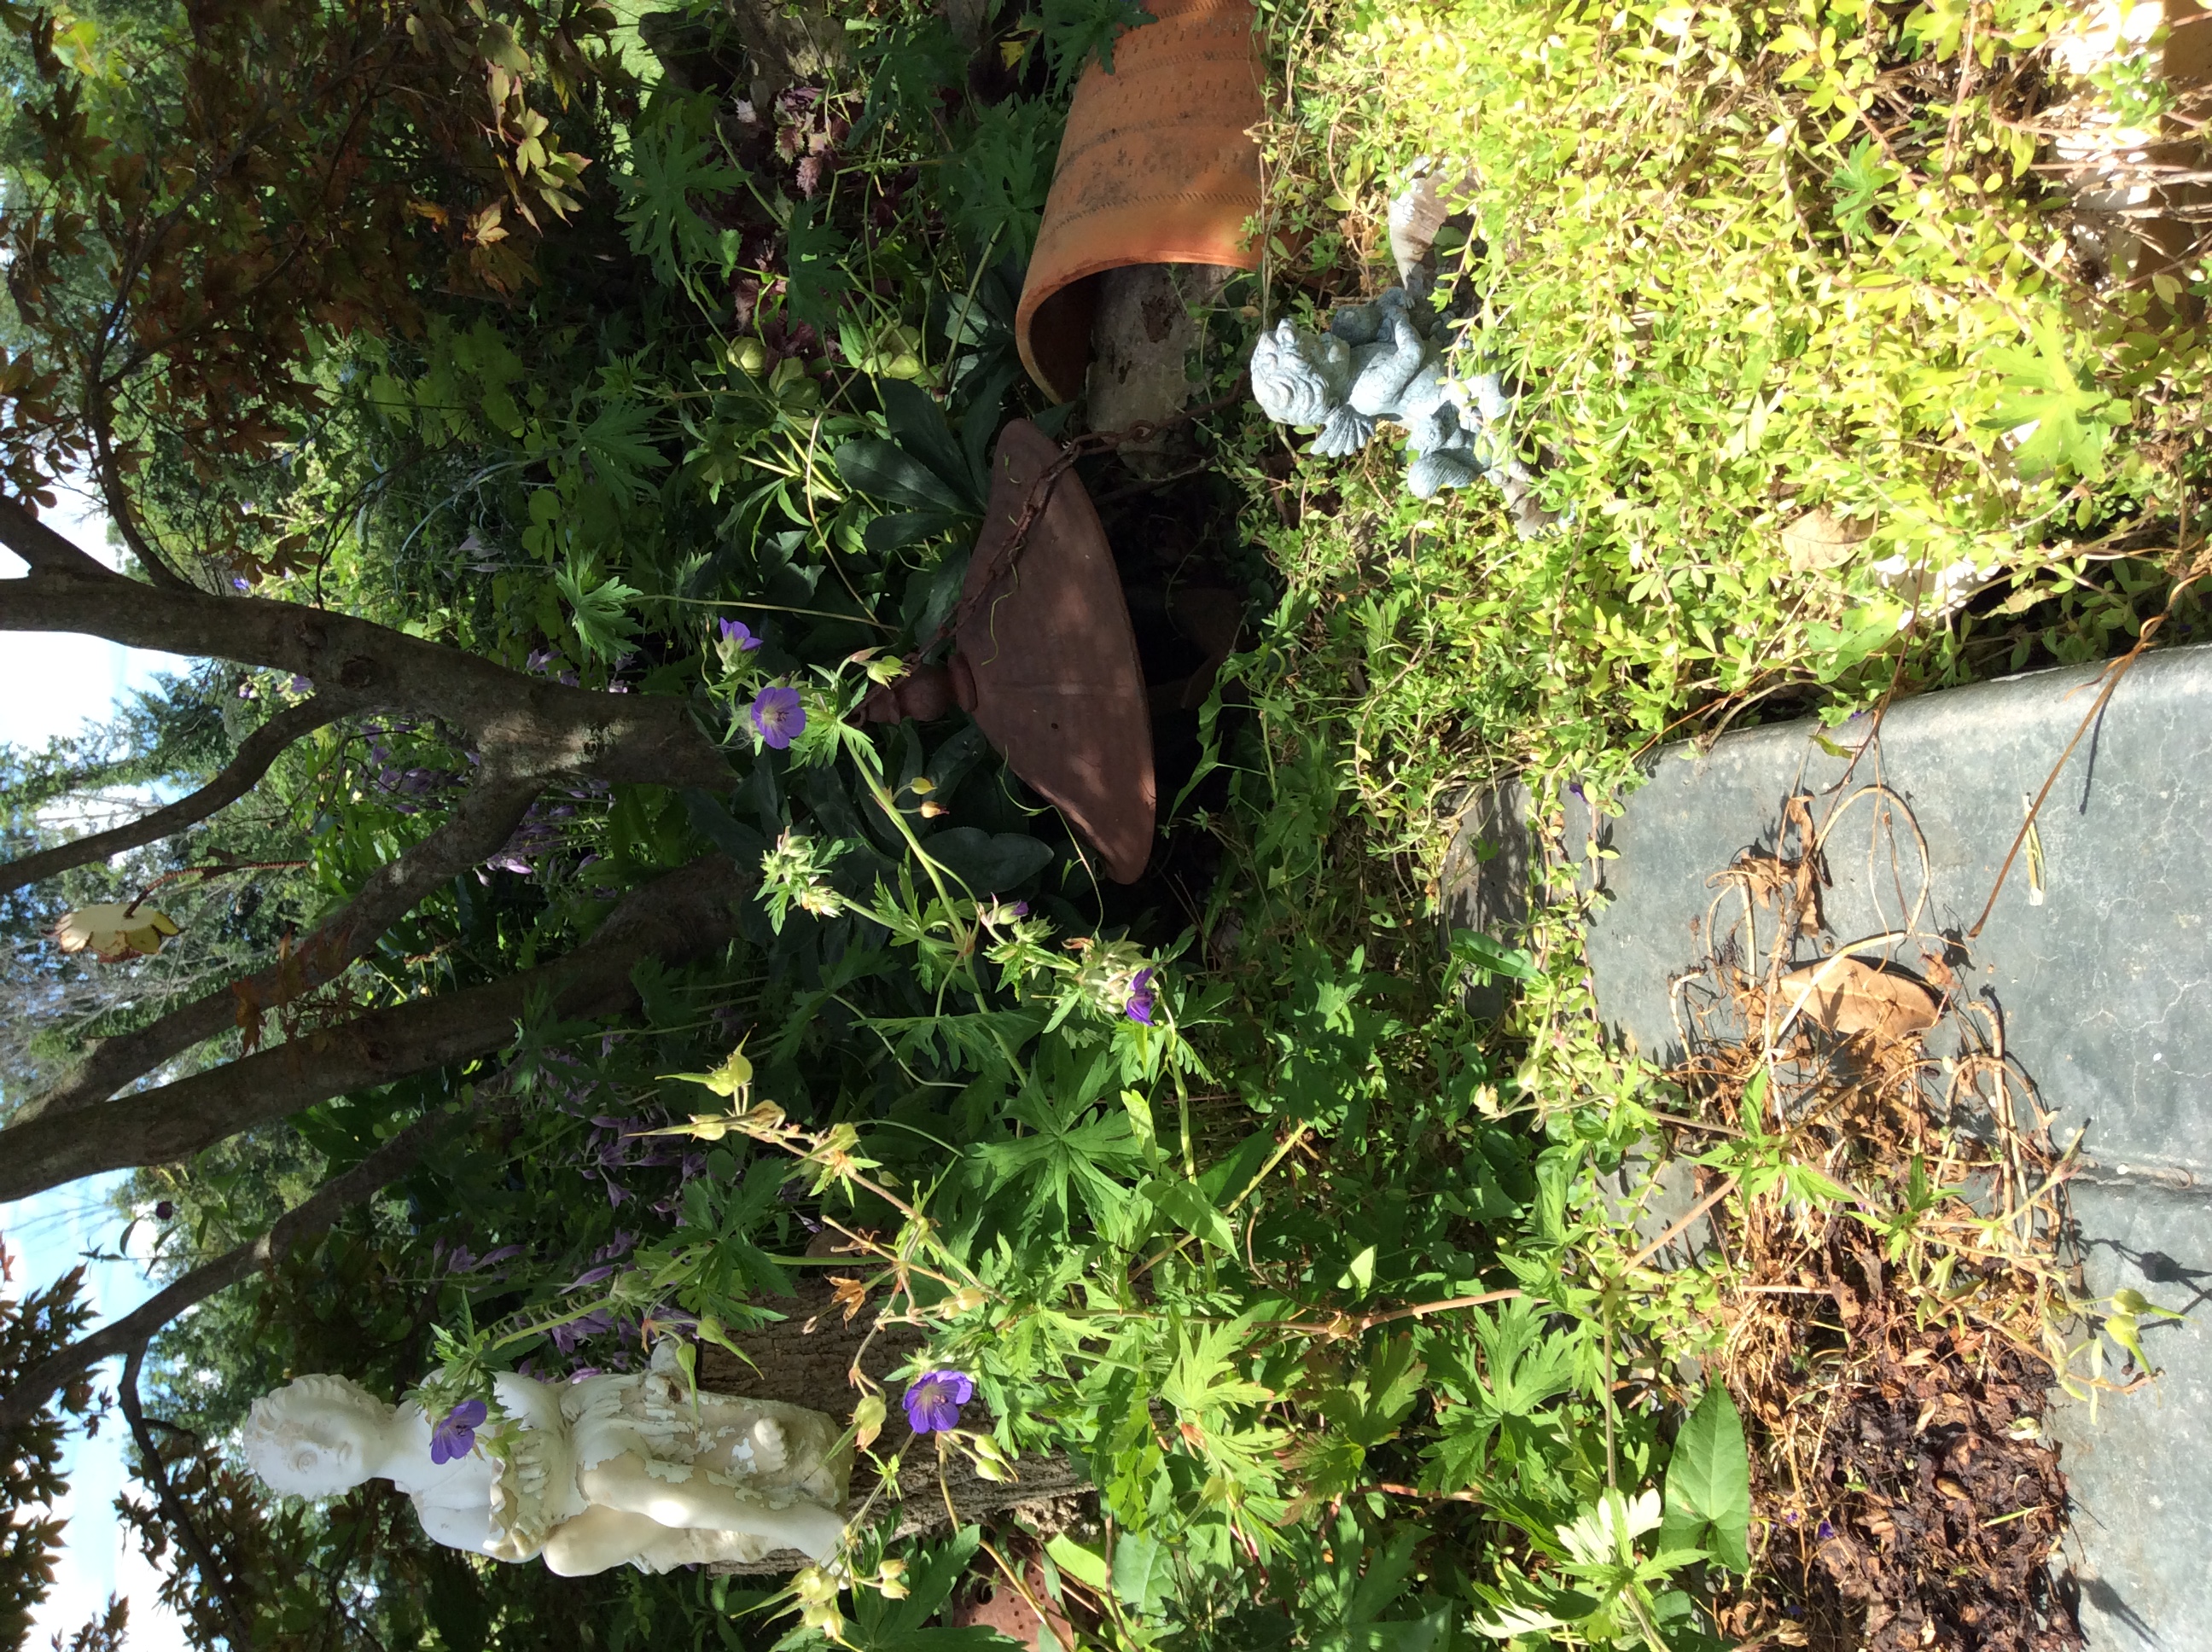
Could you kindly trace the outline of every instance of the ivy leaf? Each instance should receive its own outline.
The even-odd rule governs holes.
[[[1717,1384],[1709,1388],[1680,1433],[1667,1473],[1662,1548],[1703,1548],[1732,1570],[1748,1571],[1747,1537],[1751,1506],[1747,1453],[1741,1418],[1726,1391]]]

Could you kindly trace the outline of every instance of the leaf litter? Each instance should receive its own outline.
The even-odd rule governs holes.
[[[2053,1576],[2067,1512],[2066,1481],[2041,1419],[2056,1388],[2087,1400],[2137,1385],[2106,1378],[2100,1332],[2126,1347],[2130,1303],[2099,1319],[2066,1260],[2070,1151],[2057,1148],[2031,1081],[2007,1055],[1997,1011],[1962,989],[1952,945],[1921,927],[1930,876],[1924,841],[1902,799],[1879,782],[1852,792],[1816,829],[1810,797],[1788,800],[1776,851],[1747,851],[1715,877],[1705,961],[1674,984],[1673,1004],[1684,1058],[1671,1074],[1707,1125],[1764,1118],[1784,1159],[1850,1190],[1841,1201],[1812,1201],[1785,1175],[1711,1211],[1729,1285],[1721,1302],[1724,1340],[1712,1370],[1745,1418],[1754,1509],[1750,1581],[1717,1603],[1721,1627],[1743,1649],[2071,1652],[2083,1644],[2068,1579]],[[1820,903],[1831,835],[1860,800],[1872,805],[1869,866],[1887,843],[1902,918],[1894,930],[1838,946],[1827,940]],[[1918,892],[1907,899],[1905,870],[1917,846]],[[1797,963],[1793,942],[1823,954]],[[1733,896],[1741,914],[1715,923]]]

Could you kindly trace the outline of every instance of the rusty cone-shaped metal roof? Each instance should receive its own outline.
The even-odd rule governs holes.
[[[1038,483],[1061,457],[1058,446],[1027,419],[1010,422],[996,445],[985,524],[967,572],[956,640],[975,695],[971,714],[1018,776],[1060,809],[1101,854],[1111,879],[1127,884],[1139,878],[1151,855],[1157,799],[1148,701],[1128,611],[1102,523],[1079,477],[1064,465],[1045,483],[1042,506],[1032,504]],[[1018,547],[1011,543],[1026,514],[1028,529]]]
[[[1127,884],[1139,878],[1150,857],[1158,807],[1149,706],[1128,611],[1102,524],[1086,491],[1055,444],[1028,420],[1015,420],[1001,433],[995,452],[985,525],[971,557],[954,624],[957,649],[944,668],[924,666],[871,695],[861,711],[866,720],[933,720],[958,704],[970,714],[1018,776],[1059,808],[1100,855],[1112,880]]]

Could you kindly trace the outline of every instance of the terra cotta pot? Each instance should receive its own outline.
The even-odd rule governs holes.
[[[969,562],[955,635],[957,647],[944,665],[915,665],[905,677],[872,691],[860,710],[864,721],[933,720],[957,706],[969,713],[1016,774],[1056,806],[1100,856],[1109,877],[1126,885],[1141,877],[1151,854],[1158,806],[1152,733],[1142,668],[1124,597],[1102,524],[1079,476],[1061,465],[1060,446],[1028,420],[1017,418],[1000,433],[983,529]],[[1016,525],[1027,520],[1025,541],[1013,544]]]
[[[1250,0],[1150,0],[1156,21],[1124,32],[1115,42],[1112,75],[1093,63],[1079,80],[1017,315],[1017,345],[1028,372],[1054,400],[1069,400],[1081,391],[1090,359],[1096,277],[1108,270],[1143,264],[1196,264],[1255,270],[1261,250],[1244,228],[1261,210],[1261,153],[1250,131],[1264,118],[1263,74]]]

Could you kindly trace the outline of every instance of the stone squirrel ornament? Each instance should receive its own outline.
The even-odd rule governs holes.
[[[389,1406],[343,1376],[306,1376],[256,1402],[241,1436],[246,1463],[271,1491],[305,1497],[335,1497],[371,1479],[387,1479],[412,1499],[427,1534],[443,1545],[514,1563],[539,1558],[560,1576],[592,1575],[626,1563],[650,1573],[704,1562],[754,1562],[774,1552],[796,1548],[819,1563],[835,1557],[842,1543],[852,1458],[830,1417],[795,1406],[691,1389],[677,1364],[675,1342],[662,1339],[647,1370],[556,1385],[508,1373],[494,1379],[501,1418],[477,1430],[465,1449],[437,1461],[432,1422],[415,1401]]]

